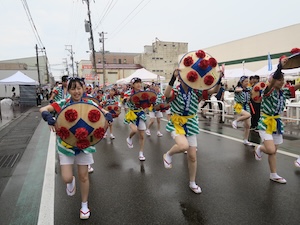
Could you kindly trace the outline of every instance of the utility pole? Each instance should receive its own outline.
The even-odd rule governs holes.
[[[104,35],[106,33],[103,32],[99,33],[100,38],[99,40],[101,44],[102,42],[102,59],[103,75],[103,88],[105,92],[106,87],[105,80],[106,82],[106,77],[105,62],[106,64],[105,60],[105,56],[104,41],[105,40]],[[99,79],[100,81],[100,78]]]
[[[35,47],[36,49],[36,53],[37,67],[38,76],[39,88],[41,86],[40,77],[39,63],[38,54],[38,48],[37,43]]]
[[[69,72],[68,65],[67,58],[63,58],[63,62],[66,66],[67,75],[69,76]],[[65,75],[65,74],[66,73],[62,74]]]
[[[72,62],[72,74],[74,78],[74,61],[73,54],[75,54],[72,49],[72,45],[65,45],[65,50],[69,51],[71,55],[70,58]]]
[[[88,21],[85,21],[85,28],[86,32],[90,32],[89,44],[89,48],[92,52],[92,71],[94,78],[95,79],[97,75],[97,70],[95,56],[94,41],[92,27],[91,17],[90,6],[90,1],[88,0],[83,0],[81,1],[86,2],[88,11]],[[98,83],[99,85],[99,82]]]
[[[77,78],[78,76],[79,78],[78,65],[79,67],[79,62],[77,61],[75,61],[76,67]]]

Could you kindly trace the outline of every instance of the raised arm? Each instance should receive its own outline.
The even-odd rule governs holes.
[[[166,98],[170,98],[171,96],[171,92],[174,84],[179,74],[180,69],[179,71],[179,69],[175,69],[172,76],[171,80],[169,81],[169,85],[167,86],[165,90],[164,95]]]

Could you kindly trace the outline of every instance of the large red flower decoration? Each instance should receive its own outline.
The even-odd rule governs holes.
[[[203,50],[199,50],[195,53],[198,58],[203,58],[207,55],[206,54]]]
[[[104,135],[105,131],[104,129],[100,127],[101,128],[96,128],[98,129],[94,130],[93,134],[95,138],[100,139],[102,139]]]
[[[204,79],[204,83],[207,85],[211,85],[214,81],[214,77],[211,75],[209,74],[205,76]]]
[[[149,97],[150,96],[146,93],[142,93],[141,97],[143,100],[147,100]]]
[[[253,99],[254,101],[258,101],[259,100],[259,96],[255,96]]]
[[[70,135],[70,134],[69,130],[65,127],[60,127],[62,128],[59,128],[56,132],[59,137],[63,140],[67,139]]]
[[[132,100],[134,103],[138,103],[140,100],[138,96],[134,96],[132,99]]]
[[[77,111],[73,109],[70,109],[66,111],[65,114],[65,119],[69,122],[73,122],[77,119],[78,115]]]
[[[145,102],[141,104],[141,107],[144,109],[148,108],[149,106],[150,108],[150,104],[146,102]]]
[[[108,109],[109,111],[112,110],[112,106],[108,106]]]
[[[119,109],[118,106],[115,106],[114,109],[116,111]]]
[[[217,66],[217,62],[215,58],[211,57],[213,58],[209,58],[208,62],[209,60],[209,65],[212,67],[216,67]]]
[[[198,78],[198,76],[197,72],[193,71],[189,71],[191,72],[188,72],[187,76],[187,80],[191,82],[195,82]]]
[[[194,62],[191,56],[186,56],[188,57],[184,58],[183,64],[187,67],[191,66]]]
[[[261,83],[260,85],[262,89],[263,88],[265,87],[265,83]]]
[[[294,48],[291,50],[291,54],[295,54],[300,52],[300,49],[298,48]]]
[[[99,121],[100,117],[101,116],[99,111],[94,109],[95,110],[90,110],[88,114],[88,117],[91,122],[95,122]]]
[[[90,142],[86,139],[85,140],[81,140],[77,141],[77,143],[76,144],[79,149],[84,149],[90,146]]]
[[[157,102],[156,101],[156,97],[154,96],[150,98],[150,102],[153,103]]]
[[[88,132],[86,128],[77,128],[75,132],[75,137],[80,140],[83,140],[87,138],[88,136]]]
[[[260,91],[260,89],[257,85],[255,88],[254,86],[254,91],[256,92]]]
[[[205,59],[203,59],[203,61],[202,59],[198,65],[200,68],[204,70],[208,68],[209,64],[209,61]]]

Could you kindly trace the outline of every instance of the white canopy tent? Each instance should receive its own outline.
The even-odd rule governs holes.
[[[31,78],[27,76],[23,73],[19,71],[14,74],[8,77],[1,80],[0,79],[0,84],[9,85],[38,85],[39,83]]]
[[[244,68],[236,68],[234,69],[225,69],[225,74],[224,78],[227,79],[236,78],[240,78],[242,76],[250,76],[255,74],[254,72],[248,69]]]
[[[116,83],[130,83],[131,79],[135,77],[137,77],[141,79],[143,81],[164,81],[165,79],[165,77],[164,76],[160,76],[149,71],[143,68],[136,70],[134,73],[127,77],[116,81]]]
[[[256,75],[268,77],[271,73],[275,72],[277,68],[277,64],[273,64],[275,65],[272,65],[272,69],[270,72],[268,69],[268,65],[265,66],[255,72]],[[293,76],[294,75],[300,75],[300,68],[296,68],[294,69],[282,70],[283,73],[289,75]]]

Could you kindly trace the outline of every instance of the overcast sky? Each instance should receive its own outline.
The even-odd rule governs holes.
[[[300,6],[300,0],[248,0],[183,0],[106,0],[90,0],[90,4],[96,51],[100,51],[99,32],[105,31],[105,50],[115,52],[143,52],[145,45],[150,45],[154,42],[156,37],[162,41],[187,42],[189,46],[189,51],[205,48],[295,24],[300,22],[299,10]],[[42,43],[38,47],[45,47],[47,52],[52,72],[56,76],[61,74],[63,57],[70,61],[69,53],[65,49],[65,45],[72,45],[75,61],[89,58],[88,34],[84,29],[84,21],[87,17],[87,4],[79,0],[26,0],[28,7]],[[35,36],[23,5],[25,0],[0,0],[0,28],[1,32],[0,39],[0,60],[3,60],[35,56],[35,45],[39,43]]]

